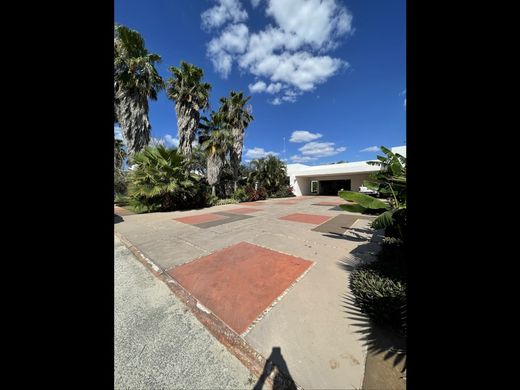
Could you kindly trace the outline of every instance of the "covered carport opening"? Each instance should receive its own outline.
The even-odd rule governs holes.
[[[351,191],[351,179],[340,179],[328,180],[318,180],[318,188],[319,190],[318,195],[337,195],[339,191],[343,190],[347,191]]]

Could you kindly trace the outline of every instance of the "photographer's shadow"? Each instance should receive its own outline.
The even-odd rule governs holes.
[[[296,390],[297,388],[295,383],[291,376],[284,358],[283,357],[280,347],[273,347],[271,354],[267,359],[264,369],[258,381],[252,390],[262,390],[265,382],[272,372],[276,369],[276,373],[273,379],[273,383],[272,390]]]

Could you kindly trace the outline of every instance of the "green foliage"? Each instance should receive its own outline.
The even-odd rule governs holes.
[[[370,179],[364,183],[368,188],[378,191],[379,194],[388,196],[389,205],[377,199],[367,195],[349,191],[345,191],[339,192],[339,196],[346,200],[356,202],[352,205],[340,205],[343,210],[354,212],[368,213],[373,212],[380,215],[373,221],[371,226],[376,229],[385,229],[385,234],[389,236],[397,237],[405,241],[406,231],[406,158],[399,154],[395,154],[385,147],[381,145],[381,149],[387,156],[377,156],[377,161],[370,161],[369,164],[382,167],[379,171],[370,175]]]
[[[129,174],[129,195],[131,199],[130,203],[136,211],[163,211],[201,207],[207,204],[207,195],[208,187],[198,176],[189,172],[185,158],[175,149],[168,149],[160,145],[156,147],[146,147],[143,151],[136,154],[133,161],[138,166]]]
[[[381,211],[379,209],[375,210],[367,209],[358,204],[349,204],[345,205],[340,205],[340,208],[346,211],[350,212],[366,214],[377,214]]]
[[[141,150],[149,143],[151,127],[148,116],[148,99],[157,100],[158,92],[164,88],[164,82],[154,66],[162,59],[159,55],[151,53],[146,49],[144,40],[138,32],[118,24],[114,25],[114,122],[120,124],[122,134],[128,147],[129,155]]]
[[[283,186],[278,190],[270,195],[269,197],[272,198],[278,198],[295,197],[292,186]]]
[[[404,331],[403,327],[403,311],[406,306],[406,286],[405,277],[397,264],[390,262],[376,261],[369,264],[365,264],[360,266],[351,273],[350,280],[350,287],[360,308],[375,323],[388,326],[397,330]]]
[[[244,188],[244,190],[247,196],[246,201],[252,201],[263,200],[267,199],[267,192],[265,188],[263,187],[258,187],[258,189],[256,189],[252,186],[249,185]]]
[[[368,195],[357,192],[347,191],[340,191],[338,194],[342,199],[353,202],[366,209],[377,210],[387,209],[390,207],[386,203],[380,200]]]
[[[381,150],[385,153],[385,156],[377,156],[377,161],[369,161],[368,164],[382,167],[379,171],[371,174],[368,180],[364,184],[369,188],[377,191],[383,195],[388,196],[393,208],[406,207],[406,158],[399,154],[391,152],[388,148],[381,146]]]
[[[114,191],[116,195],[125,195],[127,194],[128,186],[127,174],[125,171],[119,170],[115,170],[114,173]]]
[[[230,152],[230,166],[232,170],[232,176],[235,181],[239,179],[240,175],[240,164],[242,157],[243,143],[245,131],[249,124],[254,119],[251,113],[251,106],[246,106],[247,102],[251,99],[251,96],[245,97],[243,92],[230,91],[229,97],[224,97],[220,99],[221,107],[220,105],[219,111],[224,117],[231,130],[233,137],[233,145]]]
[[[240,202],[243,202],[247,200],[248,196],[247,196],[245,191],[243,187],[238,187],[235,191],[232,197]]]
[[[167,80],[167,90],[166,90],[168,98],[181,105],[195,106],[197,112],[198,110],[205,109],[209,104],[209,94],[211,90],[211,84],[202,82],[204,74],[203,70],[195,65],[182,61],[181,62],[179,67],[169,67],[169,71],[172,73],[172,77]]]
[[[240,202],[236,199],[230,198],[226,199],[218,199],[215,203],[216,206],[230,204],[236,204]]]
[[[116,194],[115,198],[114,203],[115,204],[119,206],[125,206],[129,204],[130,200],[130,199],[128,196],[120,194]]]
[[[282,188],[287,186],[287,182],[286,165],[278,158],[272,155],[267,156],[267,157],[251,161],[250,165],[252,170],[248,181],[252,184],[256,182],[260,186],[265,187],[268,194],[270,196],[278,191]]]

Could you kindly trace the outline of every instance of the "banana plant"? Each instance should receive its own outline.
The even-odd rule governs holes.
[[[371,226],[375,229],[394,229],[399,239],[404,239],[404,228],[406,224],[406,158],[400,154],[394,153],[381,145],[381,149],[387,156],[377,156],[377,161],[371,161],[367,164],[380,166],[381,170],[371,175],[370,180],[365,181],[364,185],[369,188],[389,197],[389,204],[368,195],[350,191],[341,191],[337,194],[342,198],[355,204],[339,206],[346,211],[364,213],[372,213],[379,214],[377,218],[372,221]]]

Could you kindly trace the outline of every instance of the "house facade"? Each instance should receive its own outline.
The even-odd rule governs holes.
[[[358,191],[363,186],[363,182],[369,178],[370,173],[378,171],[380,167],[367,164],[368,161],[312,166],[301,164],[287,164],[287,173],[291,185],[296,196],[309,195],[337,195],[338,190],[343,190]],[[406,157],[406,146],[391,147],[392,152],[400,154]]]

